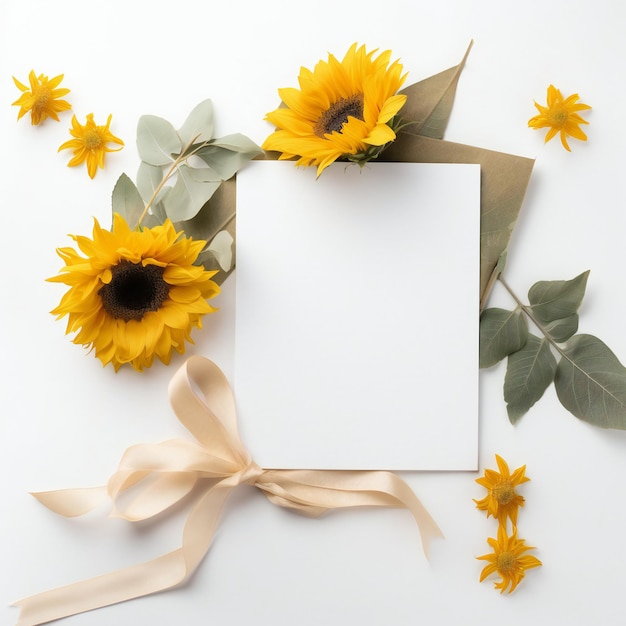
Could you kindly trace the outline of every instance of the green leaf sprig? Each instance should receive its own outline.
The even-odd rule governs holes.
[[[586,334],[578,334],[578,310],[584,297],[589,270],[568,281],[539,281],[529,289],[527,305],[520,300],[502,276],[498,278],[518,306],[513,310],[487,308],[482,312],[480,320],[480,368],[488,368],[507,357],[507,367],[504,383],[504,394],[509,420],[514,424],[541,398],[550,384],[554,382],[558,399],[565,408],[578,418],[596,426],[626,430],[626,370],[612,351],[597,337]],[[540,331],[540,337],[530,333],[528,329],[528,319]]]
[[[235,212],[231,189],[225,189],[226,185],[248,161],[263,154],[262,149],[244,135],[234,134],[219,138],[213,138],[214,116],[212,101],[207,99],[196,106],[178,130],[169,122],[155,115],[144,115],[139,120],[137,130],[137,148],[141,161],[137,174],[136,185],[125,173],[119,177],[112,194],[112,212],[121,214],[130,226],[138,228],[160,224],[169,219],[188,236],[207,240],[208,244],[198,259],[207,269],[222,270],[215,279],[222,282],[234,266],[233,242]]]

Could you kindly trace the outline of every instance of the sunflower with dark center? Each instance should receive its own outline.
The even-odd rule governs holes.
[[[290,88],[279,89],[279,95],[285,106],[267,114],[266,119],[277,127],[264,143],[262,149],[281,152],[280,159],[297,159],[296,165],[317,165],[317,176],[335,160],[344,159],[364,163],[378,156],[384,147],[395,139],[399,123],[397,116],[407,97],[397,93],[406,78],[402,73],[402,66],[397,60],[391,63],[391,51],[385,51],[376,56],[376,50],[370,52],[354,43],[340,62],[331,54],[327,60],[318,62],[313,71],[302,67],[298,78],[300,89]]]
[[[192,342],[190,329],[202,326],[201,317],[216,310],[206,302],[219,293],[219,286],[211,279],[216,273],[194,264],[206,242],[187,238],[176,230],[170,220],[159,226],[133,231],[121,216],[115,215],[111,231],[104,229],[95,221],[92,239],[81,236],[72,236],[83,256],[71,247],[56,250],[65,263],[59,275],[48,280],[67,284],[70,288],[52,313],[59,318],[68,316],[67,333],[76,332],[73,342],[92,349],[104,365],[112,363],[116,371],[125,363],[138,370],[151,366],[155,357],[168,364],[173,351],[184,353],[186,341]]]

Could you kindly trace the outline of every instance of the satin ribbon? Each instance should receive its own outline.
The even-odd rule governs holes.
[[[21,610],[17,626],[32,626],[172,588],[185,582],[193,573],[209,549],[226,499],[233,489],[242,483],[256,486],[274,503],[310,516],[319,516],[331,509],[362,506],[407,508],[417,521],[426,557],[430,540],[443,534],[407,484],[393,473],[384,471],[265,470],[256,465],[239,439],[233,394],[224,374],[212,361],[192,355],[175,375],[169,386],[171,403],[178,418],[194,436],[197,441],[171,440],[156,444],[137,445],[127,449],[116,472],[105,487],[33,493],[35,497],[51,510],[67,517],[81,515],[93,509],[109,497],[113,502],[113,515],[131,521],[145,520],[171,507],[194,490],[201,492],[185,523],[181,547],[152,561],[31,596],[15,603]]]

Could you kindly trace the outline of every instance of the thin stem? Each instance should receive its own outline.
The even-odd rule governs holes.
[[[176,170],[179,164],[195,154],[201,149],[209,144],[209,141],[200,142],[192,151],[188,152],[195,142],[199,135],[195,135],[188,143],[174,161],[157,187],[146,205],[135,226],[134,229],[137,230],[148,213],[149,210],[166,183]]]
[[[530,307],[524,304],[513,291],[501,274],[497,278],[502,284],[517,304],[539,330],[544,336],[551,346],[563,357],[567,358],[570,362],[571,360],[560,347],[544,329],[539,320],[537,320]]]

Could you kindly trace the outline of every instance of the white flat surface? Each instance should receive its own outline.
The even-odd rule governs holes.
[[[64,325],[49,314],[64,290],[43,280],[61,267],[54,248],[71,244],[66,233],[90,234],[93,215],[107,224],[112,186],[123,171],[133,176],[139,162],[133,141],[139,115],[152,112],[180,125],[193,106],[210,96],[216,105],[218,135],[241,131],[260,143],[271,130],[263,116],[278,104],[277,87],[294,86],[300,65],[311,67],[330,50],[341,56],[354,40],[395,52],[414,82],[457,64],[472,37],[476,41],[461,78],[446,139],[536,158],[535,169],[509,255],[507,278],[522,297],[535,281],[570,278],[591,268],[579,330],[598,335],[626,362],[626,335],[623,331],[626,206],[623,165],[626,128],[623,123],[626,10],[622,2],[462,0],[341,3],[323,0],[307,6],[289,1],[241,2],[85,2],[62,0],[52,3],[6,0],[0,4],[0,174],[3,194],[0,245],[2,256],[0,457],[3,501],[0,519],[0,624],[14,624],[18,610],[4,606],[20,597],[155,557],[180,545],[181,512],[156,524],[132,526],[99,513],[70,521],[54,516],[28,495],[28,491],[103,484],[129,445],[186,435],[167,405],[167,382],[183,357],[139,375],[129,370],[114,374],[64,336]],[[400,511],[343,511],[312,521],[275,507],[251,488],[242,488],[229,504],[210,554],[187,587],[66,620],[72,626],[215,624],[272,626],[461,624],[472,626],[498,621],[514,626],[541,623],[570,626],[623,624],[623,565],[626,554],[624,479],[626,472],[626,434],[592,429],[561,408],[552,387],[516,428],[509,425],[502,396],[504,364],[480,373],[479,472],[403,473],[446,534],[426,562],[410,515]],[[473,482],[485,467],[495,467],[494,453],[502,454],[514,468],[525,463],[532,481],[523,486],[527,504],[520,514],[519,529],[545,565],[530,572],[513,596],[500,596],[488,581],[479,585],[480,561],[496,526],[473,507],[484,491]],[[66,169],[67,155],[55,151],[67,138],[71,115],[37,129],[16,118],[14,75],[24,80],[31,69],[53,76],[64,71],[75,113],[82,117],[93,111],[98,121],[113,112],[112,130],[127,142],[92,182],[82,169]],[[571,140],[572,154],[526,126],[550,83],[592,105],[587,143]],[[220,312],[209,317],[189,352],[209,356],[233,375],[234,281],[229,279],[219,300]],[[489,304],[511,308],[511,298],[496,288]]]
[[[242,436],[260,466],[268,468],[435,470],[477,469],[478,423],[478,320],[480,208],[480,166],[463,164],[370,163],[366,168],[335,163],[317,179],[315,169],[298,169],[288,162],[254,162],[237,176],[237,246],[236,339],[234,384]],[[442,242],[455,253],[441,255]],[[460,291],[449,286],[453,283],[463,285]],[[459,355],[451,362],[451,350]]]

